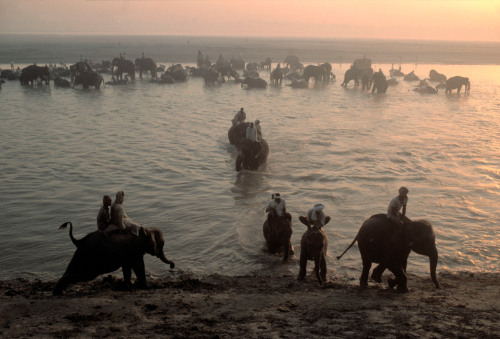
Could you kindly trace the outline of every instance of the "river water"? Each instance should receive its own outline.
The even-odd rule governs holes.
[[[338,81],[299,90],[285,85],[261,90],[245,90],[233,82],[207,87],[200,78],[191,77],[187,82],[170,85],[151,84],[148,77],[125,86],[105,86],[100,90],[75,88],[23,87],[16,81],[7,81],[0,91],[0,221],[0,279],[20,277],[54,279],[62,275],[75,249],[66,232],[57,229],[64,221],[73,221],[76,238],[96,229],[96,216],[104,193],[113,197],[118,190],[126,191],[124,206],[129,216],[141,224],[160,228],[164,232],[166,254],[180,269],[196,273],[217,273],[230,275],[297,273],[301,236],[306,229],[297,219],[319,201],[333,220],[324,228],[329,238],[328,274],[358,278],[362,263],[356,246],[339,261],[335,259],[351,242],[363,221],[372,214],[383,213],[401,185],[410,188],[407,216],[431,221],[435,230],[439,255],[438,271],[499,272],[500,170],[500,66],[492,62],[496,45],[481,45],[484,55],[473,54],[475,44],[428,43],[426,55],[415,56],[404,43],[380,46],[372,42],[348,41],[325,43],[289,39],[277,42],[247,40],[200,38],[187,41],[115,37],[123,42],[106,45],[103,37],[51,38],[33,45],[33,37],[1,37],[0,68],[32,63],[75,63],[80,55],[105,61],[125,51],[131,60],[150,49],[159,63],[194,64],[198,48],[215,60],[220,53],[241,55],[247,61],[261,61],[271,54],[274,65],[293,51],[305,64],[330,61]],[[420,95],[412,90],[417,83],[401,81],[384,95],[374,95],[353,86],[341,87],[343,74],[355,57],[369,56],[374,66],[388,74],[392,64],[425,79],[432,68],[448,76],[461,75],[471,78],[471,95],[455,94]],[[226,137],[233,115],[243,106],[249,120],[259,119],[271,150],[267,163],[256,172],[234,170],[235,150]],[[265,251],[262,226],[266,216],[264,210],[273,191],[283,194],[294,222],[293,244],[297,252],[286,265]],[[407,271],[418,274],[428,274],[428,260],[412,253]],[[147,272],[155,277],[169,274],[163,262],[145,255]],[[269,79],[269,71],[260,71],[263,79]],[[387,46],[397,51],[387,56]]]

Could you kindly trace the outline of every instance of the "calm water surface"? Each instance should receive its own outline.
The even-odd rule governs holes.
[[[190,78],[188,82],[172,85],[153,84],[146,78],[126,86],[106,86],[99,91],[94,90],[21,87],[18,82],[6,82],[1,88],[0,161],[0,278],[24,277],[54,279],[63,273],[74,251],[68,232],[57,230],[64,221],[73,221],[77,238],[96,229],[96,217],[103,194],[114,195],[117,190],[125,190],[125,208],[129,216],[141,224],[161,228],[166,240],[165,252],[180,269],[197,273],[218,273],[232,275],[268,273],[297,273],[301,236],[306,229],[297,219],[315,203],[323,202],[332,220],[325,228],[329,240],[328,275],[359,276],[361,265],[360,253],[355,246],[339,262],[335,259],[353,239],[362,222],[372,214],[385,213],[388,203],[402,184],[410,189],[407,215],[412,218],[429,220],[434,226],[440,258],[437,271],[499,272],[499,223],[500,217],[500,118],[500,65],[403,64],[403,73],[413,70],[423,79],[433,68],[448,76],[463,75],[471,78],[471,95],[421,95],[412,91],[415,83],[401,81],[384,95],[372,95],[350,85],[346,89],[340,86],[348,63],[333,64],[338,82],[297,91],[287,86],[247,91],[234,82],[207,88],[200,78]],[[240,107],[244,107],[250,120],[260,119],[264,137],[271,146],[268,161],[259,171],[234,171],[235,149],[228,143],[227,132],[232,117]],[[293,243],[297,254],[286,264],[265,252],[262,224],[266,216],[264,210],[272,192],[281,192],[294,219]],[[409,273],[428,274],[428,260],[413,253],[410,257]],[[169,275],[166,265],[147,255],[146,264],[149,273],[158,276]],[[391,63],[373,63],[388,75]],[[267,80],[270,73],[263,71],[261,76]]]

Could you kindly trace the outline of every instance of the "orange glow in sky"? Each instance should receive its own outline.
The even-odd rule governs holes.
[[[200,0],[7,0],[0,0],[0,33],[53,33],[104,34],[154,34],[204,36],[262,36],[285,37],[352,38],[411,39],[491,41],[500,41],[500,0],[303,0],[226,0],[222,1]]]

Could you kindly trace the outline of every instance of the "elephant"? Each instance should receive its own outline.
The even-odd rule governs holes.
[[[300,265],[298,280],[300,281],[304,279],[306,274],[307,262],[309,260],[314,260],[315,265],[314,270],[318,282],[321,286],[326,280],[327,269],[326,264],[326,259],[328,243],[328,237],[322,229],[322,225],[318,223],[312,226],[307,221],[304,217],[299,217],[300,221],[308,228],[302,237],[301,242]],[[325,220],[325,225],[331,220],[328,216]]]
[[[382,93],[386,93],[388,87],[388,83],[385,76],[382,72],[381,69],[379,72],[375,72],[372,77],[372,94],[376,92],[380,94]]]
[[[424,255],[429,257],[430,265],[430,274],[436,288],[439,288],[439,283],[436,277],[436,270],[438,259],[438,252],[435,243],[435,235],[432,226],[428,221],[422,220],[413,221],[409,220],[405,224],[403,234],[401,234],[400,226],[388,219],[386,214],[376,214],[365,220],[352,243],[349,246],[337,259],[340,259],[354,244],[357,241],[363,264],[362,274],[360,278],[360,286],[362,289],[367,287],[368,275],[373,262],[380,264],[373,270],[372,279],[377,282],[381,282],[382,274],[387,267],[395,275],[396,279],[388,281],[391,288],[397,285],[397,290],[401,292],[408,292],[406,271],[407,259],[411,251]]]
[[[220,76],[218,72],[212,69],[208,69],[203,75],[204,82],[206,85],[209,84],[213,84],[217,83]]]
[[[75,79],[74,86],[76,86],[80,84],[84,87],[82,88],[87,89],[88,89],[90,85],[95,87],[95,89],[100,89],[100,85],[105,82],[104,81],[103,77],[98,72],[94,71],[86,71],[76,76]]]
[[[430,81],[437,82],[444,82],[448,79],[447,78],[444,74],[439,73],[433,69],[431,71],[430,69],[429,77]]]
[[[248,170],[257,170],[259,166],[266,162],[269,152],[269,148],[268,144],[264,138],[259,142],[254,142],[248,139],[242,139],[237,143],[238,153],[236,163],[236,171],[239,171],[243,169]]]
[[[181,64],[176,64],[167,68],[166,72],[163,74],[166,75],[171,76],[175,81],[176,82],[182,82],[187,80],[188,79],[188,75],[187,71],[183,68]]]
[[[22,69],[21,74],[19,77],[22,86],[29,85],[33,85],[34,81],[38,79],[45,82],[48,86],[51,78],[50,73],[49,67],[47,66],[42,67],[34,65],[30,65]]]
[[[304,80],[309,84],[309,80],[312,76],[315,80],[315,84],[321,81],[327,77],[327,74],[325,68],[320,66],[313,65],[309,65],[304,68],[303,75]]]
[[[406,81],[418,81],[420,80],[418,76],[414,74],[414,71],[413,71],[409,73],[405,75],[404,75],[403,79]]]
[[[197,61],[197,67],[200,68],[206,68],[210,67],[211,63],[208,56],[204,56],[200,50],[198,50]]]
[[[322,81],[327,83],[330,82],[331,78],[333,80],[335,77],[332,72],[332,65],[329,63],[324,63],[318,66],[323,70],[323,77]]]
[[[174,78],[170,75],[166,73],[164,74],[162,74],[159,81],[157,82],[160,84],[174,84],[176,82]]]
[[[228,138],[230,142],[230,144],[234,145],[238,145],[238,143],[242,140],[246,139],[246,130],[250,124],[250,122],[245,122],[240,124],[231,126],[231,127],[228,131]]]
[[[284,76],[282,71],[278,64],[278,67],[273,70],[270,75],[270,78],[271,84],[276,85],[281,85]]]
[[[84,72],[88,72],[92,71],[92,67],[85,61],[80,61],[70,66],[70,69],[71,83],[74,84],[74,80],[76,76],[80,75]]]
[[[469,78],[465,77],[457,76],[456,76],[449,78],[446,82],[445,87],[446,85],[446,89],[445,93],[451,93],[453,89],[457,89],[457,94],[461,94],[460,93],[462,86],[465,86],[465,92],[468,93],[470,92],[470,83]]]
[[[263,232],[266,243],[269,253],[280,253],[284,251],[283,262],[287,262],[289,255],[294,255],[294,249],[291,243],[291,237],[293,232],[292,227],[292,216],[287,213],[283,217],[279,217],[275,215],[272,218],[273,222],[270,224],[267,218],[263,225]]]
[[[127,59],[116,57],[115,57],[112,62],[111,66],[112,74],[115,74],[115,68],[116,66],[116,70],[117,78],[122,79],[123,77],[123,73],[127,73],[130,77],[133,82],[135,79],[135,66],[133,62]]]
[[[55,77],[53,81],[54,81],[54,85],[57,87],[69,88],[71,85],[69,81],[60,77]]]
[[[418,92],[422,94],[437,94],[438,92],[438,88],[436,87],[429,86],[426,80],[422,80],[419,84],[419,86],[415,88],[414,87],[414,91]]]
[[[229,78],[239,79],[240,76],[238,72],[229,65],[224,65],[222,66],[217,68],[218,73],[219,72],[221,77],[227,76],[229,80]]]
[[[308,88],[309,86],[307,82],[303,79],[298,80],[294,79],[293,79],[291,83],[286,85],[289,86],[293,88]]]
[[[1,70],[0,74],[0,78],[4,78],[10,80],[17,80],[19,79],[19,75],[18,73],[14,71],[9,69],[10,70]]]
[[[135,65],[136,69],[139,73],[140,78],[142,79],[142,76],[143,72],[150,72],[152,78],[157,78],[156,69],[157,69],[157,65],[155,61],[151,58],[147,58],[143,57],[141,58],[137,58],[135,61]]]
[[[242,81],[241,86],[241,87],[245,87],[243,86],[246,85],[248,89],[255,88],[266,88],[268,84],[267,83],[264,79],[260,78],[255,78],[247,77]]]
[[[359,70],[353,66],[351,66],[351,68],[346,71],[344,76],[344,80],[341,86],[346,87],[351,80],[354,80],[355,84],[355,86],[359,86],[359,82],[360,70]]]
[[[131,287],[131,271],[133,270],[137,278],[136,287],[146,287],[145,267],[143,257],[145,253],[158,257],[163,262],[170,265],[171,270],[175,267],[175,263],[167,259],[163,251],[164,241],[161,230],[152,227],[148,228],[140,227],[138,235],[134,235],[131,231],[118,229],[111,231],[97,231],[87,234],[84,238],[77,240],[72,236],[72,222],[65,222],[59,229],[64,229],[69,223],[70,227],[69,235],[72,241],[77,248],[65,272],[56,285],[53,291],[53,295],[61,295],[68,285],[91,280],[102,274],[113,272],[121,267],[123,272],[125,286]]]

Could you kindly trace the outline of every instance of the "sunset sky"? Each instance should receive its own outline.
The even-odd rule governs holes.
[[[0,0],[0,33],[47,33],[110,34],[157,34],[199,36],[260,36],[291,37],[410,39],[493,41],[500,41],[500,0],[222,0],[218,1],[206,0],[7,0]]]

